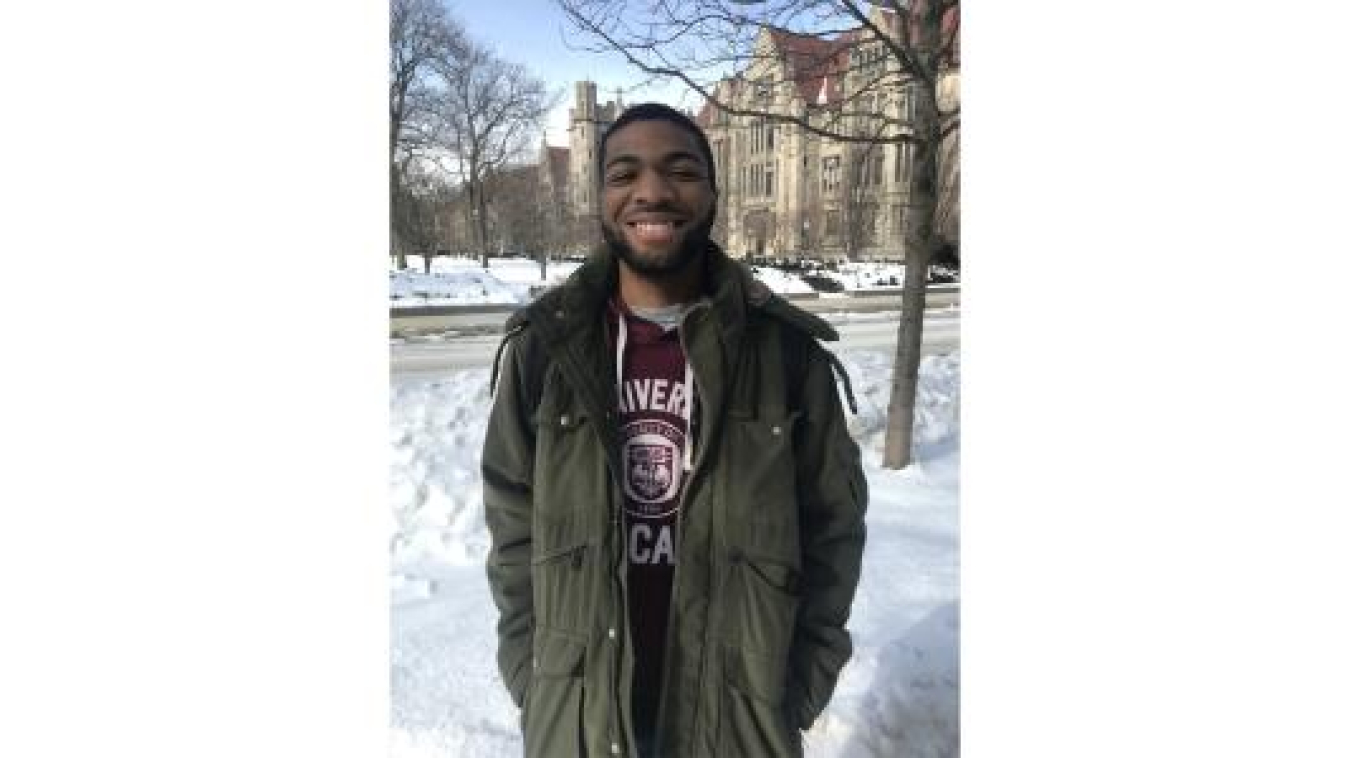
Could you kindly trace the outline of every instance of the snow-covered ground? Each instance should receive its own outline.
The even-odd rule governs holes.
[[[837,271],[820,270],[820,275],[833,279],[841,284],[845,290],[898,288],[903,286],[904,265],[855,262],[840,263]]]
[[[892,358],[881,351],[847,351],[840,355],[853,381],[860,411],[849,423],[861,445],[871,494],[863,573],[850,624],[856,649],[827,711],[805,737],[808,756],[832,757],[953,756],[958,755],[958,583],[959,358],[956,354],[928,357],[923,360],[917,412],[917,463],[900,472],[881,469],[880,459]],[[522,751],[517,712],[498,679],[494,661],[496,613],[486,584],[484,561],[489,543],[483,515],[478,463],[489,403],[486,368],[453,373],[442,381],[394,383],[391,400],[392,502],[391,755],[401,758],[518,756]]]
[[[549,261],[547,279],[541,278],[538,262],[523,258],[491,258],[488,269],[484,270],[477,259],[437,257],[433,260],[430,274],[425,273],[418,258],[409,258],[410,268],[399,271],[391,269],[389,273],[390,298],[392,307],[411,307],[435,305],[502,304],[522,304],[531,301],[531,290],[559,283],[581,264],[576,262]]]
[[[816,290],[795,274],[771,267],[761,266],[753,266],[752,270],[756,278],[764,283],[773,291],[780,294],[803,293],[810,293]]]
[[[389,274],[391,304],[394,308],[436,305],[501,304],[522,304],[531,301],[531,292],[559,283],[581,264],[571,261],[549,261],[547,279],[541,278],[538,263],[527,258],[491,258],[489,269],[484,270],[477,259],[439,257],[433,260],[431,274],[423,273],[421,258],[408,258],[410,268],[399,271],[390,269]],[[900,265],[858,262],[840,264],[837,271],[819,270],[813,273],[836,280],[847,291],[878,288],[899,287],[903,281],[904,266]],[[755,266],[756,277],[779,294],[808,293],[817,291],[794,273],[767,266]]]

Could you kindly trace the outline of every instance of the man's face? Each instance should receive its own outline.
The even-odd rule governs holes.
[[[631,122],[612,134],[606,145],[605,164],[602,168],[602,234],[614,253],[635,272],[652,277],[679,272],[699,257],[707,244],[712,224],[716,196],[709,179],[709,170],[692,133],[664,119]]]

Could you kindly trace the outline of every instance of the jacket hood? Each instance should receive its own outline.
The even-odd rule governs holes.
[[[605,244],[595,248],[582,265],[561,285],[543,294],[527,310],[526,319],[532,323],[551,322],[560,324],[567,333],[574,333],[578,320],[592,321],[600,314],[618,285],[618,260]],[[719,246],[710,241],[702,258],[704,294],[708,296],[722,324],[728,327],[745,322],[746,285],[754,279],[744,266],[726,256]]]
[[[837,332],[828,322],[789,303],[756,279],[746,265],[727,256],[715,242],[710,241],[702,259],[704,292],[710,299],[711,307],[722,327],[728,349],[738,341],[744,329],[748,308],[760,309],[821,340],[832,341],[839,339]],[[606,245],[598,245],[586,260],[565,282],[541,295],[530,305],[514,314],[507,322],[508,331],[526,322],[539,325],[550,341],[563,340],[597,327],[607,302],[617,286],[618,261]]]

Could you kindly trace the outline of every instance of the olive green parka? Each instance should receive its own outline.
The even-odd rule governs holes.
[[[848,433],[829,356],[814,339],[838,339],[830,325],[789,305],[752,278],[749,271],[712,245],[703,259],[710,303],[687,314],[681,336],[700,400],[694,465],[683,494],[656,746],[662,758],[801,755],[801,736],[824,708],[853,647],[845,627],[859,577],[867,495],[857,447]],[[500,614],[498,664],[510,696],[520,708],[527,757],[635,756],[630,709],[633,662],[626,602],[625,539],[612,348],[608,347],[603,309],[616,288],[616,263],[607,251],[597,251],[563,285],[543,295],[509,322],[482,459],[486,519],[492,542],[486,573]]]

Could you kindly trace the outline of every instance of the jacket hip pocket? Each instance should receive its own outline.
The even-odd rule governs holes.
[[[745,650],[763,655],[775,655],[786,656],[794,634],[796,617],[800,600],[800,574],[792,565],[760,556],[748,554],[733,547],[730,553],[733,580],[736,584],[733,624],[728,637],[730,642]]]
[[[718,754],[727,758],[745,758],[765,756],[799,758],[802,754],[801,736],[788,719],[785,703],[786,661],[784,656],[765,656],[726,646],[723,650],[724,694],[719,720]]]
[[[544,629],[536,630],[534,667],[526,697],[522,716],[526,757],[557,757],[584,756],[583,702],[584,694],[584,666],[586,646],[584,640]]]

